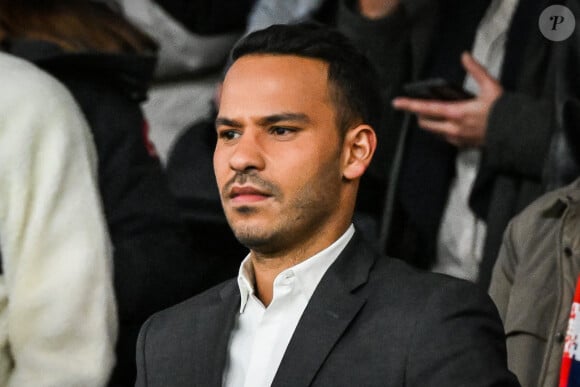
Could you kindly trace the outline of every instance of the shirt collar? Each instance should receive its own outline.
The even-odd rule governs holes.
[[[548,192],[543,195],[532,204],[529,206],[536,206],[537,210],[545,216],[550,217],[559,217],[571,204],[580,202],[580,178],[575,180],[575,181],[568,185]]]
[[[571,202],[576,202],[580,201],[580,177],[573,182],[567,186],[553,191],[545,195],[547,196],[549,195],[552,197],[546,201],[545,209],[549,209],[553,208],[558,205],[563,205],[567,207]]]
[[[567,186],[567,188],[566,193],[562,192],[560,198],[563,202],[565,199],[570,200],[576,202],[580,201],[580,179],[576,179],[574,182]]]
[[[355,231],[354,226],[351,224],[344,234],[329,246],[311,257],[283,271],[276,277],[275,282],[280,278],[290,275],[295,275],[303,293],[309,300],[324,275],[328,269],[335,261],[351,239]],[[243,313],[249,298],[255,293],[255,279],[252,261],[249,253],[241,263],[237,280],[241,298],[240,313]]]

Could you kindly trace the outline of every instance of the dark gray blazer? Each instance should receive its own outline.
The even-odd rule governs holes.
[[[277,387],[324,386],[332,387],[375,386],[455,386],[518,386],[517,380],[507,369],[503,329],[495,307],[486,294],[471,284],[445,276],[420,272],[395,259],[382,258],[370,249],[357,233],[322,279],[300,320],[283,358],[272,385]],[[229,335],[239,308],[240,297],[236,280],[230,280],[198,296],[152,316],[141,329],[137,351],[138,377],[136,385],[140,387],[204,387],[221,386],[224,367],[227,359]]]

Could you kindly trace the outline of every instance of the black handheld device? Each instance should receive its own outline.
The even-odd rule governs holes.
[[[437,100],[452,101],[466,100],[474,97],[475,95],[465,90],[460,86],[441,78],[433,78],[429,79],[405,84],[403,88],[405,95],[412,98]]]

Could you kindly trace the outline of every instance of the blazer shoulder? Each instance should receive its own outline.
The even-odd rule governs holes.
[[[424,308],[428,308],[429,304],[441,300],[458,300],[455,304],[451,303],[446,308],[443,301],[439,307],[445,309],[451,309],[455,306],[459,307],[463,304],[459,300],[463,297],[469,297],[476,305],[493,312],[491,300],[484,289],[468,281],[441,274],[426,271],[412,267],[399,259],[389,258],[378,262],[371,274],[369,283],[377,299],[382,299],[390,294],[396,299],[390,301],[409,307],[416,312]]]
[[[137,349],[138,386],[153,386],[219,385],[208,380],[218,380],[221,376],[215,373],[224,364],[231,321],[232,323],[239,297],[235,280],[230,280],[172,307],[152,315],[142,327],[138,338]]]
[[[182,302],[156,313],[151,316],[143,327],[147,329],[161,330],[170,329],[181,326],[187,327],[194,318],[199,315],[199,311],[210,307],[219,305],[225,298],[232,297],[236,297],[237,284],[235,279],[230,279],[209,289]]]
[[[406,302],[404,313],[407,317],[408,342],[404,343],[407,347],[407,385],[428,385],[432,386],[451,385],[469,385],[474,380],[479,380],[482,385],[518,386],[517,379],[508,371],[506,354],[504,330],[496,307],[484,288],[473,283],[442,274],[417,272],[406,268],[401,270],[399,286],[405,286],[400,303]],[[424,375],[429,375],[427,384]]]

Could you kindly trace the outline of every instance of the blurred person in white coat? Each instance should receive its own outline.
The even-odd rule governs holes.
[[[0,245],[2,268],[0,276],[0,386],[84,387],[105,386],[114,362],[113,350],[117,332],[116,308],[113,294],[110,245],[96,184],[96,155],[87,124],[72,97],[61,84],[29,63],[0,52],[0,189]]]

